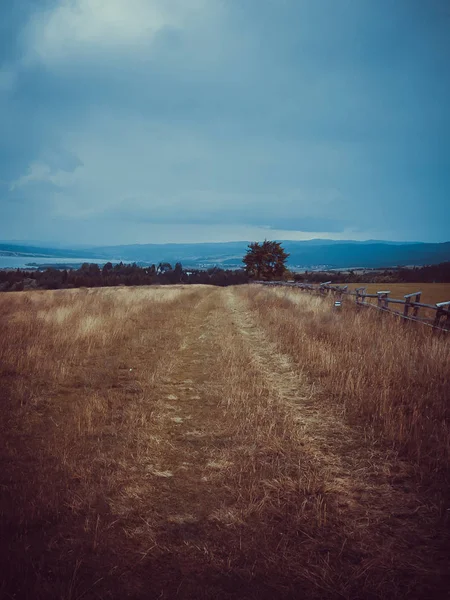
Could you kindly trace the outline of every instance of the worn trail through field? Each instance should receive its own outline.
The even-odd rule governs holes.
[[[269,338],[246,303],[233,289],[226,290],[226,303],[232,314],[235,327],[244,338],[248,354],[273,394],[281,402],[295,408],[295,420],[301,432],[305,446],[327,471],[328,491],[333,491],[349,520],[361,522],[361,527],[377,527],[387,519],[407,517],[417,513],[421,506],[416,497],[407,487],[403,488],[390,482],[392,462],[396,464],[396,479],[400,479],[399,472],[406,476],[411,468],[387,450],[376,450],[364,440],[364,432],[350,426],[331,409],[318,400],[316,393],[320,387],[320,382],[311,382],[306,373],[298,370],[289,356],[281,351]]]
[[[231,345],[239,348],[241,362],[243,351],[249,369],[258,374],[266,393],[293,418],[303,440],[299,455],[323,476],[321,500],[339,528],[337,535],[345,549],[345,558],[355,562],[355,577],[364,578],[367,571],[382,572],[390,568],[406,573],[424,569],[430,547],[427,508],[409,484],[412,468],[385,449],[375,449],[365,438],[364,431],[350,427],[337,414],[316,399],[318,382],[309,381],[307,375],[294,368],[293,361],[272,342],[243,296],[234,288],[211,291],[199,302],[187,324],[183,342],[172,373],[163,381],[165,430],[170,442],[162,462],[153,472],[162,482],[153,503],[160,519],[154,547],[172,549],[166,554],[160,552],[151,564],[151,551],[144,555],[154,569],[157,563],[163,575],[161,586],[163,597],[170,597],[173,585],[181,585],[184,595],[194,593],[188,578],[178,577],[203,555],[201,560],[212,565],[205,579],[205,596],[219,595],[218,588],[223,589],[224,579],[233,588],[234,576],[248,560],[249,542],[231,558],[226,545],[241,543],[245,530],[246,511],[238,508],[245,493],[235,489],[238,470],[232,448],[239,441],[233,423],[226,415],[225,386],[217,356]],[[326,514],[324,531],[317,536],[318,553],[327,552]],[[320,590],[318,568],[312,565],[320,595],[334,595],[327,584]],[[341,590],[338,595],[352,594],[353,582],[340,581]],[[173,574],[173,545],[177,548],[179,574]],[[261,582],[269,590],[278,576],[276,572]],[[384,551],[396,556],[395,564],[386,565]],[[253,576],[264,577],[258,570],[259,555],[256,551]],[[267,476],[258,485],[274,485]],[[227,376],[233,375],[235,367],[231,364]],[[250,595],[264,593],[256,587]],[[259,527],[263,531],[268,525],[261,521]],[[262,489],[256,489],[255,494],[265,495]],[[245,499],[258,505],[259,499]],[[434,576],[439,579],[439,565]]]

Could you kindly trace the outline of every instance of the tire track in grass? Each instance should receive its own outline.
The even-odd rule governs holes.
[[[300,447],[294,448],[294,457],[288,456],[293,443],[284,435],[284,413],[274,406],[272,414],[277,433],[267,417],[265,402],[268,390],[257,385],[258,373],[254,371],[250,385],[242,361],[241,334],[233,330],[224,289],[218,289],[205,294],[193,311],[184,328],[184,338],[173,369],[158,387],[161,398],[156,425],[163,449],[151,466],[149,475],[157,481],[149,507],[141,502],[137,515],[142,522],[133,532],[136,545],[136,563],[127,574],[136,597],[177,598],[221,599],[242,598],[252,599],[295,598],[305,594],[312,598],[330,598],[336,596],[322,575],[327,567],[320,552],[315,552],[315,563],[306,559],[311,545],[317,550],[318,544],[296,529],[297,513],[303,520],[318,499],[320,508],[321,496],[312,491],[317,482],[296,483],[297,472],[310,468]],[[227,405],[228,385],[233,379],[237,398],[246,398],[246,404],[237,403],[235,412]],[[282,488],[286,479],[294,486],[286,494]],[[242,428],[244,420],[253,434],[247,437]],[[306,560],[299,578],[297,560]],[[228,351],[232,359],[226,365],[222,360]],[[304,505],[295,505],[308,495],[309,499]],[[306,494],[297,487],[306,486]],[[312,513],[314,530],[316,515]],[[300,542],[300,553],[295,547]]]
[[[172,370],[158,384],[159,401],[156,426],[162,450],[148,468],[148,475],[156,481],[155,489],[150,503],[141,502],[136,515],[140,523],[132,532],[136,545],[135,564],[127,571],[126,576],[136,597],[165,598],[220,598],[237,597],[229,590],[230,584],[226,563],[228,558],[222,543],[222,532],[213,517],[230,492],[218,484],[217,474],[229,466],[216,460],[218,450],[232,443],[229,430],[223,426],[219,382],[214,380],[215,360],[211,345],[217,333],[214,325],[220,305],[220,290],[205,288],[200,300],[193,309],[184,327],[183,339]]]
[[[335,412],[318,399],[319,382],[308,381],[307,375],[296,368],[292,359],[273,341],[239,288],[226,288],[224,298],[231,315],[233,324],[243,339],[250,362],[258,371],[262,379],[280,403],[295,409],[294,418],[301,432],[305,451],[313,456],[319,462],[326,477],[326,501],[329,507],[329,519],[333,520],[339,534],[343,537],[349,559],[358,565],[357,578],[378,578],[381,582],[380,595],[384,585],[391,586],[391,593],[415,598],[444,597],[446,566],[442,561],[442,553],[435,541],[436,533],[434,529],[435,507],[428,505],[414,490],[413,467],[386,448],[375,448],[366,438],[363,430],[350,426]]]

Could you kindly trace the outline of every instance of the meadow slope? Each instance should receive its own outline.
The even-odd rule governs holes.
[[[79,600],[118,598],[266,599],[281,598],[445,598],[448,590],[448,461],[450,453],[448,411],[450,348],[447,340],[417,326],[402,327],[388,315],[358,313],[351,307],[339,314],[331,310],[330,301],[293,290],[255,287],[168,286],[8,293],[0,295],[2,420],[0,427],[0,554],[1,558],[0,597]]]

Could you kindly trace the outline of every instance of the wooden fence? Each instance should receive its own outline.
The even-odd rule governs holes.
[[[258,281],[254,283],[270,286],[292,287],[306,292],[318,294],[325,297],[330,296],[334,297],[334,306],[340,309],[345,298],[351,299],[356,308],[362,308],[367,307],[376,309],[399,317],[405,321],[413,321],[421,323],[439,331],[450,332],[450,301],[441,302],[433,305],[420,302],[422,291],[406,294],[403,299],[391,298],[389,290],[382,290],[374,294],[368,294],[365,287],[360,287],[350,291],[347,286],[332,285],[330,281],[319,284],[313,284],[277,281]],[[402,307],[400,311],[388,306]]]

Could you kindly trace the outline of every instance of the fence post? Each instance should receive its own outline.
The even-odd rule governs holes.
[[[409,296],[405,296],[405,302],[404,309],[403,313],[404,317],[408,317],[408,315],[409,309],[411,305],[410,300],[411,302],[411,297]]]
[[[419,308],[420,308],[419,306],[415,305],[413,311],[413,317],[416,318],[418,317]],[[421,292],[417,292],[419,293],[416,293],[415,301],[413,302],[419,303],[421,298]]]
[[[389,301],[388,296],[390,293],[390,291],[378,291],[377,294],[378,298],[377,299],[378,307],[382,310],[388,310],[388,303]]]
[[[337,309],[341,309],[343,301],[344,289],[339,287],[335,287],[333,290],[334,296],[334,308]]]
[[[441,327],[441,319],[446,316],[445,322],[445,326],[450,325],[450,301],[445,302],[436,303],[436,307],[437,307],[435,319],[433,325],[436,329]]]
[[[327,286],[332,283],[329,280],[328,282],[324,282],[320,284],[320,291],[321,295],[328,295],[326,294],[330,291],[329,290],[326,286]]]
[[[355,289],[356,295],[355,299],[357,307],[358,306],[363,306],[364,304],[365,292],[366,288],[364,287],[360,287]]]
[[[404,317],[408,317],[409,311],[412,305],[411,304],[411,297],[415,297],[413,304],[415,303],[419,303],[420,301],[421,296],[421,292],[413,292],[415,293],[408,294],[404,296],[405,300],[404,310],[403,313]],[[416,318],[420,307],[415,305],[413,307],[413,317]]]
[[[436,311],[435,319],[433,325],[436,328],[440,328],[440,322],[442,317],[444,316],[445,312],[442,308],[439,307]]]

